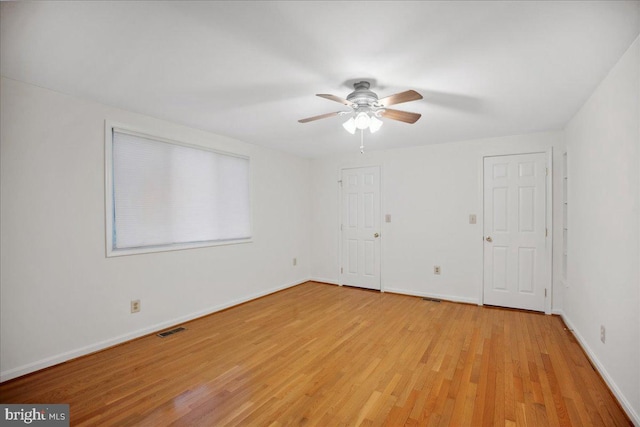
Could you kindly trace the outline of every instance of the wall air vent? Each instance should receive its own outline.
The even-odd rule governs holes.
[[[159,333],[156,335],[162,338],[169,336],[182,331],[186,330],[186,328],[182,327],[178,327],[176,328]]]

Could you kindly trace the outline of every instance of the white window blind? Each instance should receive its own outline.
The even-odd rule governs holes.
[[[112,138],[112,228],[112,250],[178,245],[226,242],[251,238],[249,186],[250,182],[249,159],[198,148],[155,140],[151,137],[136,135],[113,129]]]

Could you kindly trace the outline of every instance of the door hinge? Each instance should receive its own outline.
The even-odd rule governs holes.
[[[340,227],[341,231],[343,231],[343,224],[341,224]]]
[[[545,175],[548,176],[549,175],[549,171],[548,168],[545,168]]]
[[[545,293],[544,291],[545,297],[546,299],[547,295],[547,288],[545,288]]]
[[[343,267],[341,267],[341,274],[343,274]]]
[[[548,230],[549,229],[545,228],[545,237],[548,237]]]

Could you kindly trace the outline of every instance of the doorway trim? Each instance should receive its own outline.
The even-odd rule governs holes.
[[[545,154],[547,173],[545,183],[545,189],[546,193],[545,202],[545,218],[547,233],[545,241],[546,261],[545,279],[547,292],[545,299],[545,303],[544,314],[551,315],[553,292],[553,231],[553,146],[545,149],[524,150],[517,152],[488,152],[481,155],[478,162],[479,166],[478,170],[479,176],[479,191],[480,221],[478,221],[480,227],[478,240],[482,263],[482,267],[478,298],[478,305],[484,305],[484,229],[485,222],[484,213],[484,158],[491,157],[508,156],[528,154],[537,154],[541,153]]]

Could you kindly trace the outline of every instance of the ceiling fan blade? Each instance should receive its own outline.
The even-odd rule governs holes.
[[[416,100],[423,99],[422,95],[417,92],[413,90],[409,90],[407,91],[388,96],[379,100],[378,103],[384,106],[388,106],[407,102]]]
[[[330,117],[339,115],[341,113],[339,112],[330,112],[332,113],[328,113],[303,119],[297,121],[300,123],[305,123]]]
[[[317,94],[317,96],[337,102],[348,106],[353,107],[355,104],[350,101],[347,100],[334,95],[328,94]]]
[[[403,111],[391,109],[386,109],[381,113],[383,117],[391,119],[400,121],[411,124],[415,123],[421,116],[421,114]]]

